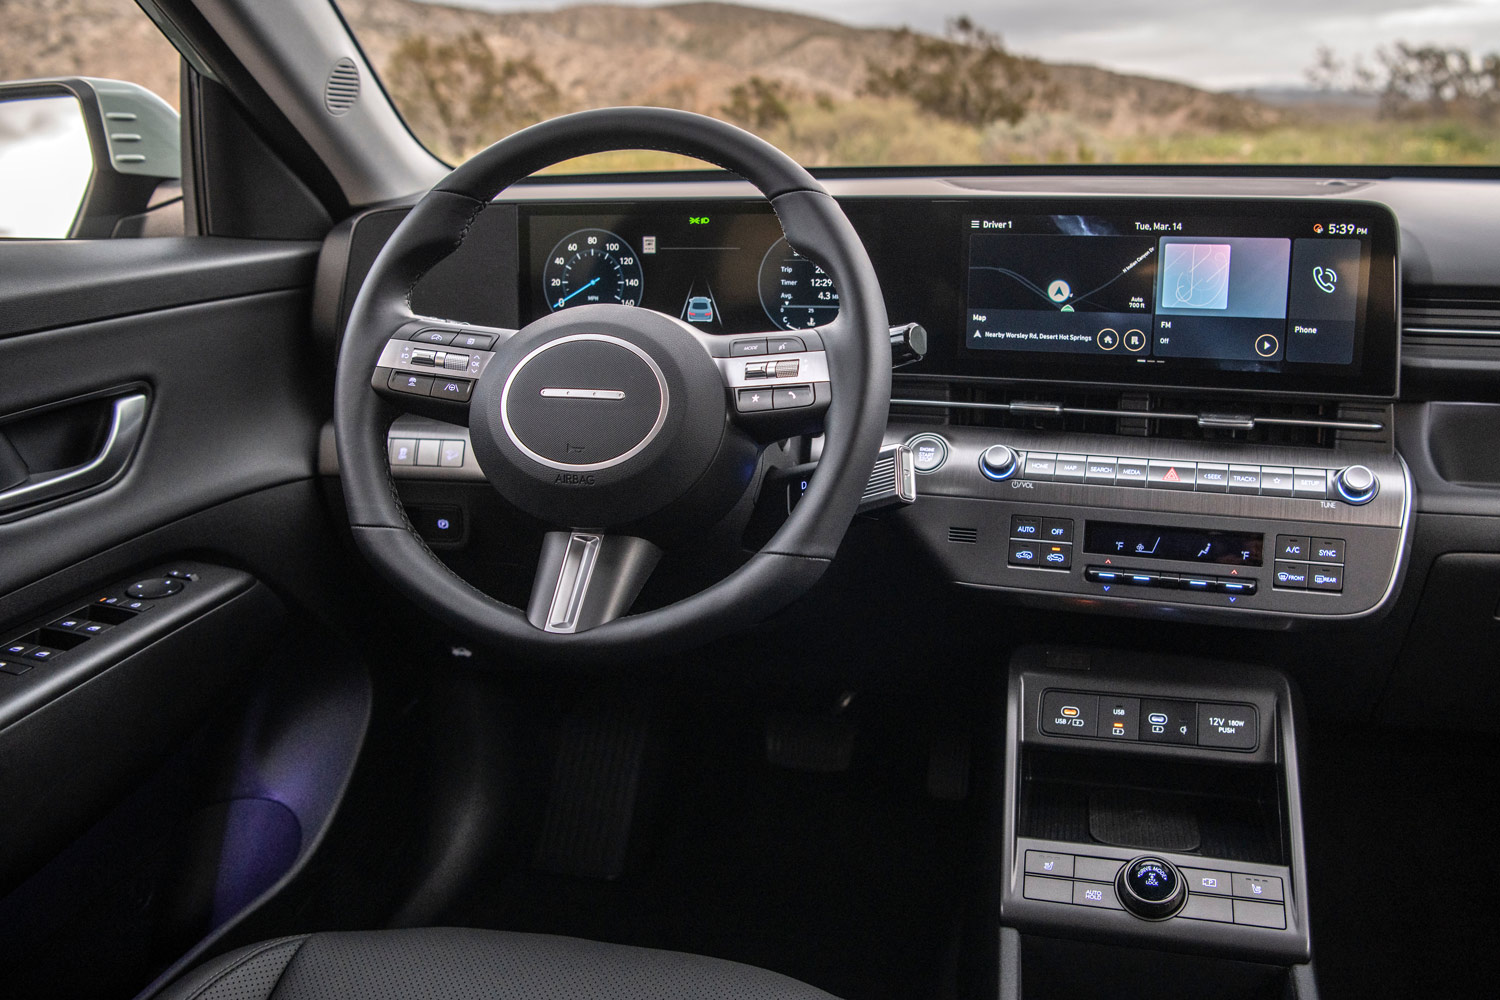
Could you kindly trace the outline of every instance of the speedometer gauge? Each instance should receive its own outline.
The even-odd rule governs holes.
[[[784,236],[771,246],[762,260],[759,275],[759,293],[762,305],[770,320],[782,329],[791,330],[816,326],[830,322],[838,313],[839,297],[831,279],[820,267],[791,248]]]
[[[576,231],[563,238],[549,254],[543,273],[543,295],[551,311],[588,303],[616,303],[634,306],[641,302],[644,286],[642,272],[637,253],[620,236],[605,230],[589,228]]]

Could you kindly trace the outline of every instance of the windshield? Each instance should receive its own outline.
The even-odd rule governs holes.
[[[468,0],[463,7],[411,0],[341,0],[341,8],[412,131],[438,156],[455,163],[517,128],[563,112],[620,104],[661,105],[710,114],[750,128],[810,167],[1030,163],[1227,163],[1494,164],[1500,153],[1500,0],[1050,0],[1021,0],[977,6],[946,0],[921,5],[827,0],[813,17],[762,4],[536,6],[534,0]],[[660,153],[626,152],[571,162],[569,170],[654,169],[702,164]]]

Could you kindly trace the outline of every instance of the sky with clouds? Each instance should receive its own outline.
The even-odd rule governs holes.
[[[738,0],[747,5],[773,7],[864,25],[907,26],[939,33],[949,18],[963,13],[1002,36],[1010,49],[1055,62],[1077,62],[1182,81],[1217,89],[1301,84],[1321,45],[1345,55],[1364,54],[1397,41],[1458,45],[1481,52],[1500,50],[1500,0],[1043,0],[929,0],[919,5],[907,0],[829,0],[799,5],[789,0]],[[541,0],[441,0],[445,3],[500,10],[554,8],[568,4]],[[612,0],[650,5],[642,0]]]

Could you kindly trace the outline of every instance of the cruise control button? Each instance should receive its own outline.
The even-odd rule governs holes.
[[[1216,492],[1223,493],[1228,491],[1229,481],[1229,471],[1227,465],[1199,463],[1196,470],[1195,490],[1199,492]]]
[[[431,329],[417,331],[408,338],[411,340],[441,346],[445,346],[451,343],[456,335],[451,332]]]
[[[1258,714],[1253,706],[1230,704],[1200,703],[1198,707],[1198,745],[1213,748],[1247,750],[1254,749],[1258,742]]]
[[[1309,558],[1317,562],[1342,564],[1344,560],[1345,541],[1340,539],[1314,538]]]
[[[1041,549],[1039,541],[1017,541],[1009,542],[1008,555],[1008,564],[1014,566],[1041,566]]]
[[[447,379],[439,378],[433,382],[430,393],[431,397],[457,402],[465,402],[469,400],[472,390],[472,382],[465,379]]]
[[[773,392],[773,409],[784,409],[799,408],[809,406],[814,402],[814,395],[811,385],[803,385],[783,388],[776,388]]]
[[[1305,561],[1309,558],[1310,540],[1307,536],[1300,536],[1278,535],[1276,539],[1276,559],[1299,561]]]
[[[742,388],[737,391],[736,402],[736,409],[741,412],[754,412],[772,409],[772,388]]]
[[[397,372],[391,374],[388,381],[388,387],[397,392],[419,396],[430,396],[433,383],[433,377],[426,375]]]
[[[763,355],[767,354],[767,341],[763,339],[734,340],[730,346],[730,357],[741,357]]]
[[[1149,485],[1154,488],[1184,490],[1194,490],[1196,474],[1196,463],[1186,462],[1156,461],[1149,462]]]
[[[1297,589],[1306,589],[1308,581],[1308,567],[1307,563],[1276,561],[1274,567],[1274,586],[1278,588]]]
[[[1262,900],[1269,902],[1279,902],[1283,900],[1283,888],[1281,879],[1274,876],[1258,876],[1243,874],[1234,874],[1232,878],[1233,884],[1233,894],[1237,897]]]
[[[799,337],[788,336],[784,337],[767,338],[767,352],[772,355],[779,354],[801,352],[807,350],[804,343]]]
[[[1311,590],[1319,590],[1333,592],[1342,592],[1343,580],[1343,566],[1325,566],[1316,564],[1308,567],[1307,588]]]
[[[1293,495],[1294,487],[1293,469],[1289,468],[1275,467],[1261,467],[1261,494],[1269,496],[1282,496],[1289,497]]]
[[[1229,473],[1229,492],[1233,494],[1259,494],[1261,487],[1261,469],[1257,466],[1251,466],[1231,465]]]
[[[1115,486],[1146,486],[1149,480],[1149,464],[1145,459],[1121,458],[1116,462]]]
[[[1074,736],[1095,736],[1097,731],[1098,696],[1094,695],[1057,691],[1047,691],[1042,698],[1040,713],[1040,727],[1043,732],[1057,735]]]

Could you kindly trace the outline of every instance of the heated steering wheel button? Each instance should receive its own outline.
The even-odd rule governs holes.
[[[768,388],[746,388],[738,390],[736,402],[737,409],[741,412],[753,412],[773,409],[773,389]]]
[[[804,385],[774,389],[773,402],[773,409],[789,409],[810,406],[814,401],[814,394],[811,385]]]
[[[148,599],[158,599],[171,596],[181,591],[184,587],[183,580],[164,576],[135,582],[127,588],[126,595],[131,598]]]

